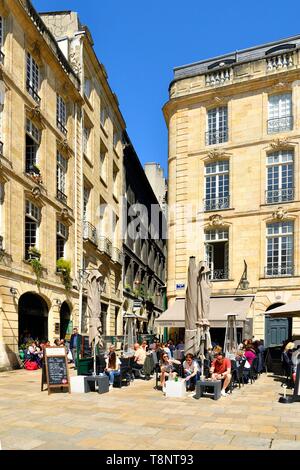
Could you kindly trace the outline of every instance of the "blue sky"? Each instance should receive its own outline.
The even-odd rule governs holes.
[[[290,36],[300,34],[300,3],[296,0],[258,0],[244,1],[230,0],[226,2],[218,0],[211,1],[205,0],[77,0],[32,0],[37,11],[63,10],[74,10],[79,12],[82,23],[89,25],[95,44],[95,51],[107,69],[110,85],[118,96],[121,110],[126,121],[128,132],[142,163],[149,161],[157,161],[167,170],[167,130],[161,110],[162,106],[168,99],[168,86],[173,76],[173,67],[194,62],[217,55]]]

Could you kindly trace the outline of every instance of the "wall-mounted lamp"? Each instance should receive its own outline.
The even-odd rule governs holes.
[[[18,295],[17,294],[17,289],[12,287],[10,289],[10,293],[14,296]]]
[[[248,290],[249,288],[249,284],[250,284],[247,278],[247,264],[245,260],[244,261],[244,271],[240,282],[240,286],[242,290]]]
[[[62,303],[60,299],[54,299],[56,303],[57,306],[60,307],[61,307]]]

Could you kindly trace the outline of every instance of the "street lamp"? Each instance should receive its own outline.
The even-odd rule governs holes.
[[[244,271],[240,282],[240,286],[242,290],[248,290],[250,284],[247,278],[247,264],[245,260],[244,261]]]

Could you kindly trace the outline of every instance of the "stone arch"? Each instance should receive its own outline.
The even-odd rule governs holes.
[[[44,340],[48,339],[48,316],[51,305],[48,298],[48,303],[44,296],[38,293],[29,291],[22,294],[18,301],[18,306],[19,344],[23,344],[24,338],[30,336],[34,339]]]

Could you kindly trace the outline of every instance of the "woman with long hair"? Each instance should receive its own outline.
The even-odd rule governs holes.
[[[165,381],[166,377],[168,377],[172,378],[172,377],[177,374],[174,372],[174,364],[181,364],[181,362],[172,358],[169,357],[168,352],[164,351],[161,356],[160,363],[161,373],[161,377],[160,379],[163,390],[165,386]]]
[[[114,377],[118,375],[120,375],[120,367],[121,363],[120,361],[116,355],[115,351],[111,351],[108,355],[106,359],[106,365],[105,372],[109,377],[109,381],[110,387],[112,387],[114,382]]]

